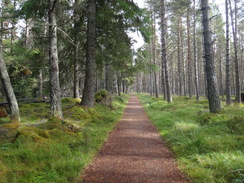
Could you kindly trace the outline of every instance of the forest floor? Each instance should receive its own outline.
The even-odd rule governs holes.
[[[161,138],[157,130],[150,121],[138,99],[135,95],[131,97],[125,109],[122,119],[118,125],[110,134],[109,138],[91,165],[88,166],[82,179],[82,183],[116,183],[158,183],[182,183],[189,182],[184,175],[178,168],[174,155]]]

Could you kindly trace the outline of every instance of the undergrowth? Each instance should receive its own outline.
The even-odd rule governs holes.
[[[138,95],[148,115],[158,129],[163,138],[176,154],[180,167],[188,176],[192,182],[203,183],[244,183],[244,106],[239,106],[237,105],[226,107],[220,112],[216,114],[209,113],[208,106],[208,102],[205,98],[198,102],[194,99],[189,99],[185,97],[175,97],[173,103],[169,104],[161,98],[155,98],[148,95]]]
[[[62,100],[64,117],[64,120],[54,118],[48,119],[49,111],[49,105],[41,103],[39,104],[24,104],[20,105],[22,121],[21,126],[17,128],[17,133],[14,140],[10,142],[0,143],[0,183],[60,183],[75,182],[81,179],[80,176],[84,168],[92,159],[98,151],[103,143],[107,138],[108,132],[112,130],[119,120],[129,96],[125,95],[121,97],[114,97],[112,105],[113,109],[101,105],[97,105],[92,109],[82,107],[75,104],[80,102],[78,99],[66,98]],[[0,121],[3,123],[8,120]]]

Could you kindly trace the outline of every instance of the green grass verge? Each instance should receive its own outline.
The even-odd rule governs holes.
[[[208,101],[204,99],[198,102],[193,99],[189,99],[185,97],[174,97],[174,103],[169,104],[161,99],[154,98],[147,95],[138,95],[147,113],[154,124],[155,124],[163,138],[176,154],[181,170],[186,173],[192,182],[201,183],[244,183],[244,106],[232,106],[226,107],[220,112],[216,114],[212,114],[208,112]]]
[[[100,148],[103,143],[107,138],[108,132],[112,130],[119,120],[129,96],[125,96],[113,98],[113,109],[100,105],[96,105],[94,109],[90,109],[84,108],[78,105],[72,106],[77,102],[77,99],[67,98],[62,100],[63,105],[64,121],[53,118],[47,120],[49,108],[48,104],[24,104],[20,105],[22,120],[22,124],[17,130],[16,138],[11,142],[0,143],[0,183],[59,183],[76,182],[80,177],[85,166],[89,164]],[[34,126],[32,125],[37,123],[41,124]]]

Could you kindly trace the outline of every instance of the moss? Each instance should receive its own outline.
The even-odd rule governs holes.
[[[70,119],[68,120],[73,120],[81,122],[84,124],[85,124],[92,121],[92,119],[88,109],[82,106],[78,105],[75,106],[68,110],[64,112],[64,117]]]
[[[34,141],[34,142],[43,143],[47,141],[49,137],[49,135],[48,131],[36,128],[37,127],[20,127],[18,130],[18,137],[17,139],[21,141],[23,143]]]
[[[82,102],[81,101],[81,99],[79,98],[72,98],[66,97],[68,98],[63,98],[61,99],[62,103],[70,103],[74,104]]]
[[[239,117],[235,117],[233,118],[227,122],[227,125],[229,129],[230,129],[232,133],[239,134],[243,134],[244,132],[244,118],[242,117],[243,118]]]
[[[6,175],[8,171],[7,167],[5,166],[4,165],[0,159],[0,176],[1,178],[0,183],[4,183],[8,182],[7,179]]]
[[[39,125],[38,124],[38,128],[47,130],[51,130],[55,128],[63,130],[68,130],[68,128],[65,124],[65,123],[62,119],[55,117],[51,117],[46,123]]]
[[[98,102],[98,103],[102,101],[103,99],[108,97],[108,95],[109,95],[107,90],[103,89],[100,90],[96,92],[94,97],[96,102]]]
[[[0,127],[0,142],[3,143],[10,142],[14,140],[18,132],[17,133],[18,126],[19,128],[19,123],[7,123],[9,124],[5,124],[1,126]]]
[[[25,112],[22,116],[28,124],[23,124],[23,122],[19,128],[19,124],[9,124],[6,126],[11,127],[17,131],[17,135],[14,142],[0,145],[0,183],[5,182],[75,182],[80,179],[80,174],[86,165],[92,161],[92,159],[98,151],[104,141],[106,140],[108,132],[112,130],[122,113],[125,103],[121,103],[119,99],[116,101],[119,110],[116,111],[102,105],[97,105],[93,108],[86,108],[79,105],[76,105],[71,108],[73,99],[65,99],[66,101],[67,110],[64,110],[64,120],[56,118],[52,118],[43,121],[44,123],[33,125],[34,121],[32,118],[36,117],[36,121],[40,122],[36,116],[47,112],[49,107],[47,104],[42,104],[34,106],[28,104],[28,106],[24,105]],[[39,109],[44,111],[38,113]],[[3,164],[1,165],[1,160]]]

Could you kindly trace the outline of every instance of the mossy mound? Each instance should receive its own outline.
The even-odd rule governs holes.
[[[65,116],[67,120],[72,121],[76,121],[80,122],[80,124],[82,123],[83,125],[87,123],[92,121],[92,118],[89,112],[89,110],[84,107],[80,105],[76,105],[74,106],[68,110],[64,112],[64,116]]]
[[[59,118],[55,117],[50,117],[52,118],[48,118],[50,119],[45,123],[38,125],[37,128],[47,130],[58,129],[65,131],[72,129],[72,124],[69,124],[63,120]]]
[[[0,176],[2,179],[1,178],[0,183],[8,182],[7,179],[7,177],[5,175],[7,174],[8,170],[6,167],[6,165],[5,167],[1,160],[0,159]]]
[[[110,108],[112,108],[112,98],[108,91],[104,89],[100,89],[102,90],[97,91],[94,96],[96,103],[101,104]]]
[[[18,129],[18,132],[17,139],[21,141],[22,142],[30,142],[35,141],[33,142],[43,143],[47,141],[48,141],[49,135],[48,131],[46,130],[45,130],[30,126],[26,127],[28,126],[23,126]]]
[[[0,127],[0,142],[2,143],[9,142],[14,140],[18,132],[17,130],[19,126],[19,123],[10,123],[6,124],[5,124],[1,126]]]
[[[74,104],[82,102],[81,101],[81,99],[79,98],[72,98],[66,97],[68,98],[63,98],[61,99],[62,103],[73,103]]]

